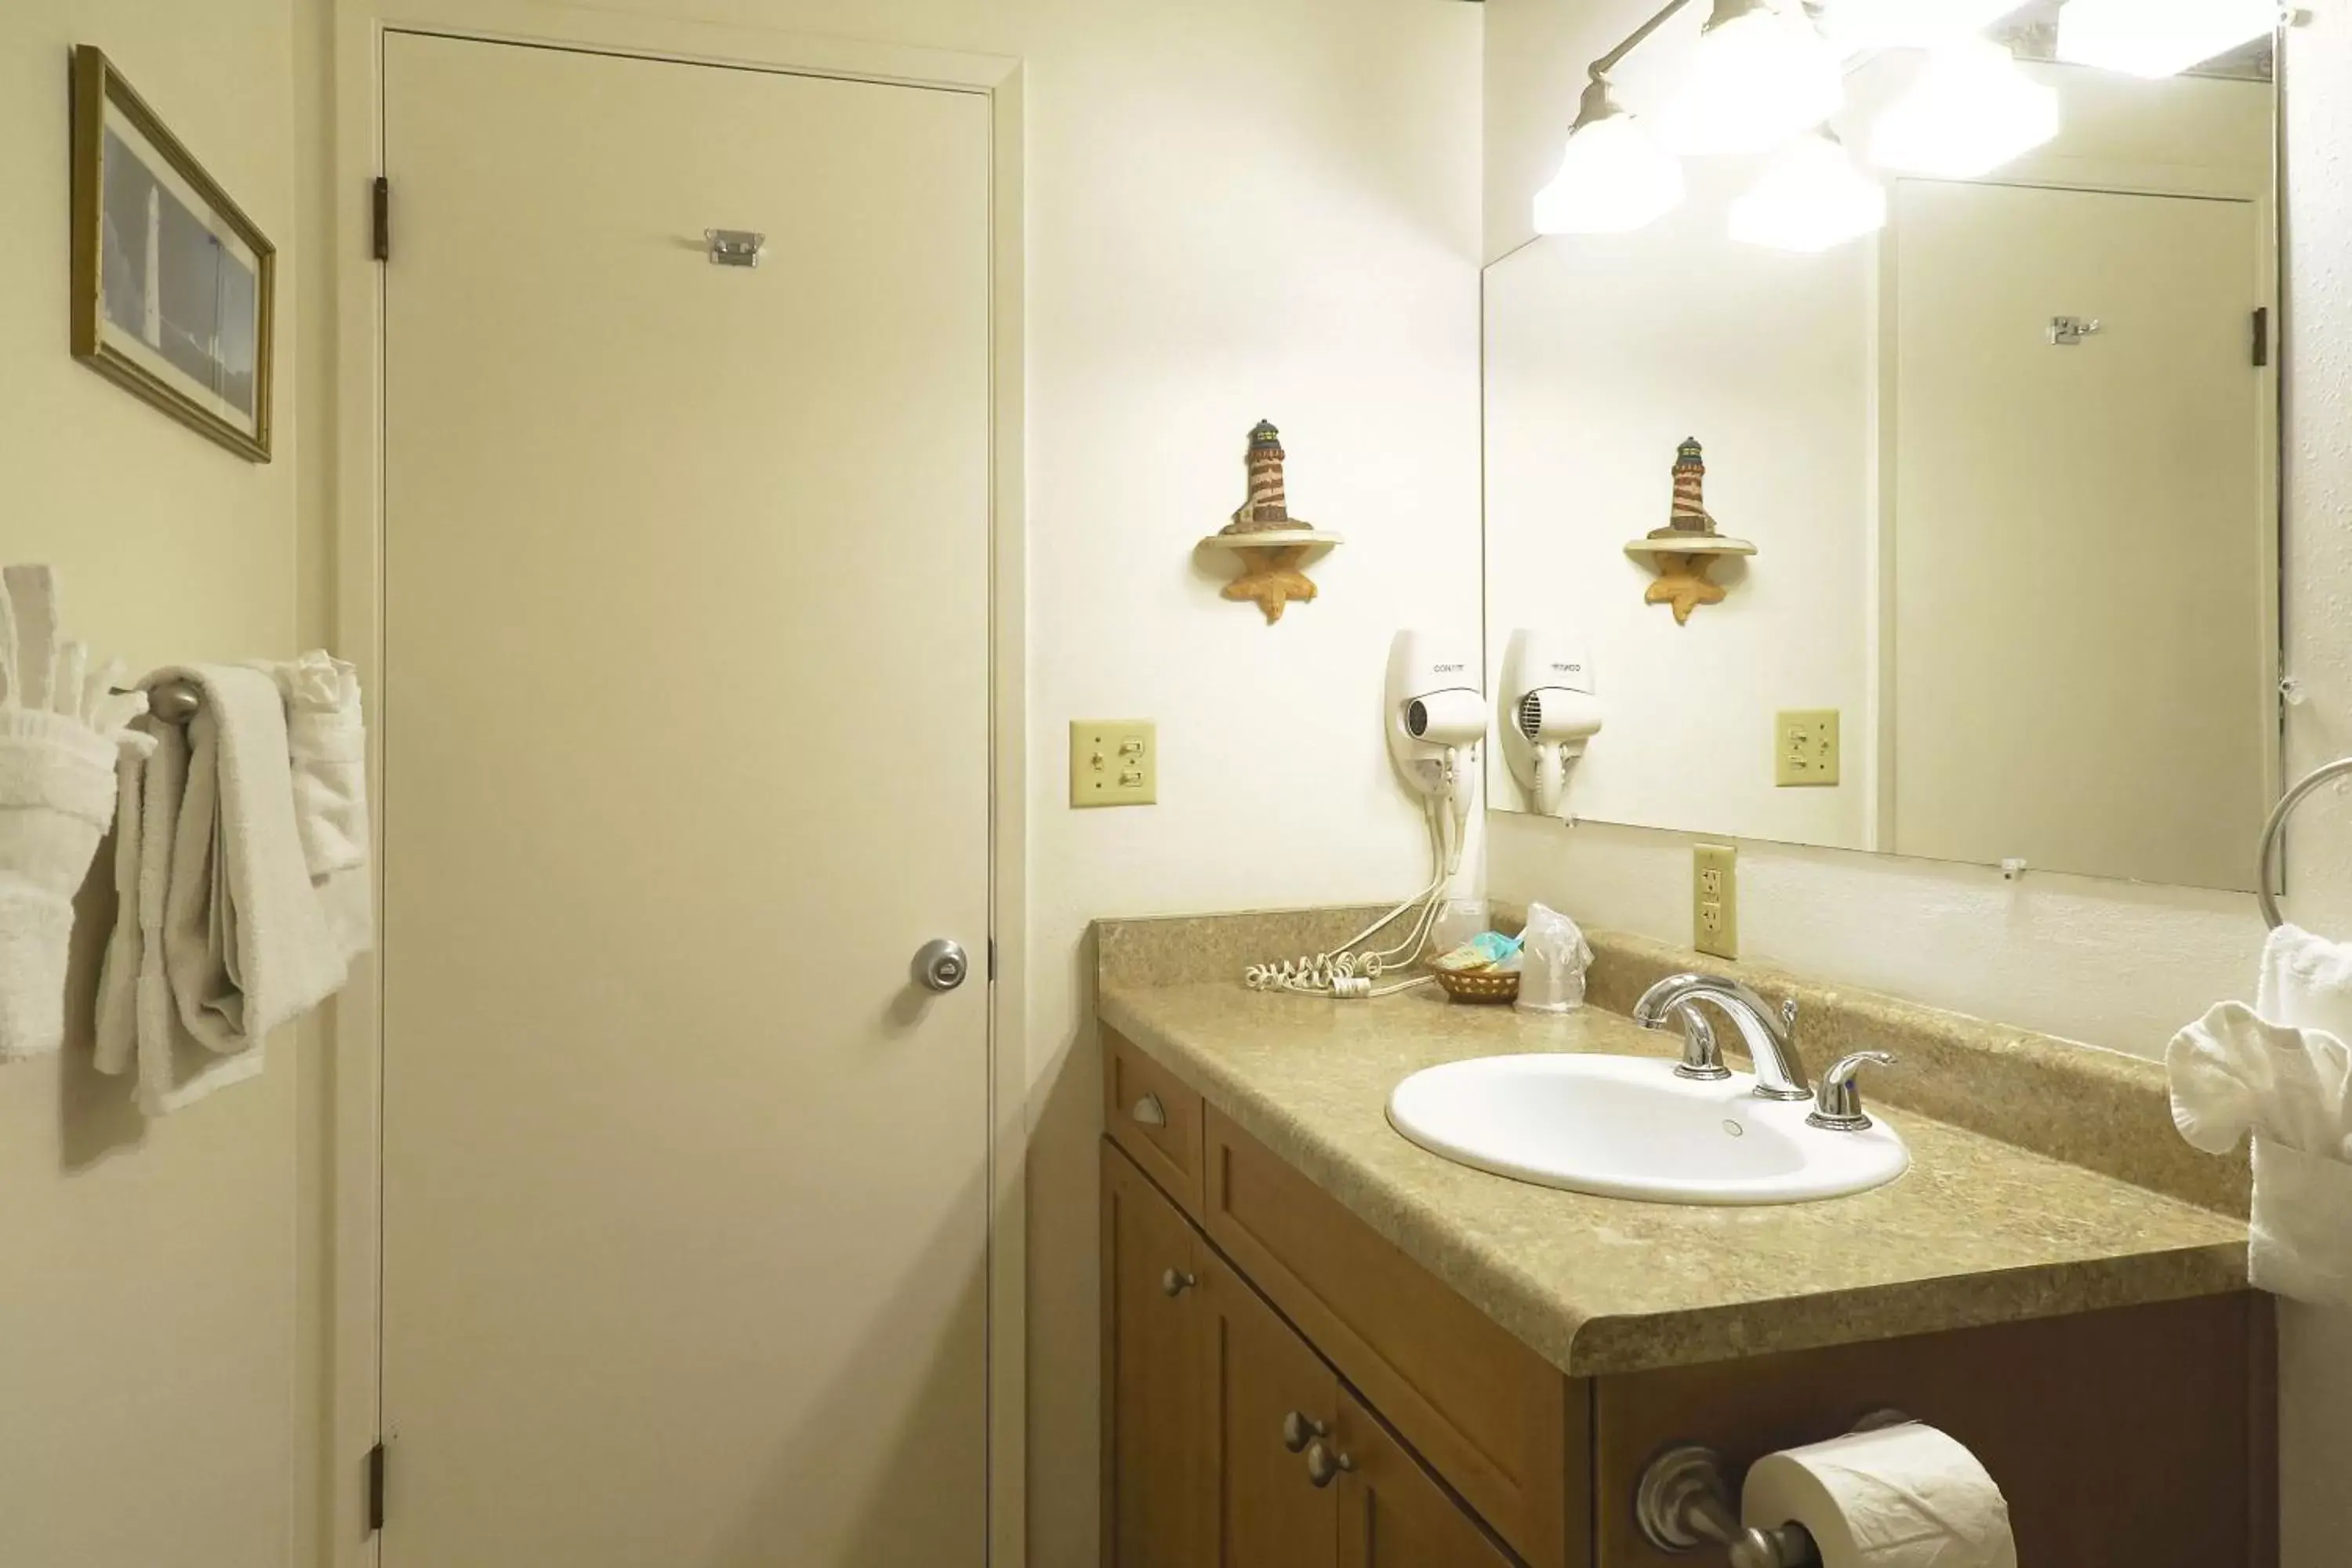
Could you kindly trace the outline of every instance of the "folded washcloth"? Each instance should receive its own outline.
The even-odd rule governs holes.
[[[65,987],[73,921],[72,899],[86,877],[114,808],[116,755],[128,722],[145,707],[143,696],[113,692],[121,668],[108,663],[92,672],[85,647],[61,639],[58,584],[48,566],[12,565],[0,572],[0,1062],[55,1052],[63,1041]]]
[[[140,1101],[150,1114],[163,1114],[259,1070],[265,1037],[339,989],[347,973],[347,952],[321,908],[299,824],[285,702],[277,678],[266,668],[198,666],[154,671],[144,685],[185,679],[199,690],[199,708],[184,731],[149,719],[152,754],[124,757],[117,814],[120,911],[101,984],[98,1062],[100,1070],[120,1074],[136,1064]]]
[[[2301,1300],[2352,1305],[2352,1055],[2337,1035],[2270,1021],[2242,1002],[2219,1004],[2173,1038],[2166,1052],[2175,1123],[2188,1142],[2212,1154],[2228,1153],[2251,1132],[2253,1187],[2250,1231],[2249,1277],[2256,1287]]]
[[[321,650],[269,668],[285,701],[297,826],[308,869],[331,933],[346,960],[369,948],[373,935],[373,890],[370,874],[371,838],[366,787],[366,738],[356,668]]]

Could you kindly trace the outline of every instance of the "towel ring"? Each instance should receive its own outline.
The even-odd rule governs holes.
[[[2352,756],[2321,766],[2300,781],[2284,796],[2271,813],[2263,832],[2257,868],[2257,897],[2262,914],[2269,928],[2276,931],[2284,921],[2273,891],[2273,864],[2278,839],[2287,816],[2309,795],[2324,784],[2352,773]]]

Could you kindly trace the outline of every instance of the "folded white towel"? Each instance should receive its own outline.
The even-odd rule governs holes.
[[[117,1074],[137,1064],[140,1100],[151,1114],[162,1114],[257,1071],[267,1034],[331,995],[346,978],[347,955],[321,910],[298,824],[285,706],[277,678],[259,668],[200,666],[156,671],[144,684],[190,680],[201,700],[184,731],[148,720],[153,754],[124,758],[119,810],[117,883],[122,904],[101,984],[98,1066]]]
[[[143,698],[112,693],[121,668],[107,663],[92,673],[86,648],[60,638],[62,615],[55,575],[47,566],[12,565],[0,572],[0,1062],[55,1052],[63,1041],[65,987],[73,921],[72,899],[87,875],[114,808],[115,759],[125,724],[144,707]]]
[[[2352,1040],[2352,945],[2328,941],[2289,923],[2272,931],[2264,945],[2254,1009],[2264,1020],[2294,1027],[2324,1029],[2341,1039]]]
[[[2334,1033],[2269,1021],[2242,1002],[2221,1003],[2174,1037],[2166,1052],[2174,1121],[2188,1142],[2212,1154],[2227,1153],[2252,1133],[2253,1184],[2249,1262],[2251,1281],[2262,1289],[2305,1301],[2352,1305],[2352,1053]]]
[[[369,948],[373,935],[373,887],[369,872],[371,843],[366,789],[366,740],[356,668],[315,650],[292,662],[269,666],[285,702],[297,826],[308,869],[331,933],[346,960]]]

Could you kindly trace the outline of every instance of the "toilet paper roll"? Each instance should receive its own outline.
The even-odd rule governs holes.
[[[1767,1455],[1749,1468],[1742,1492],[1743,1522],[1764,1529],[1796,1521],[1813,1536],[1825,1568],[2017,1568],[2006,1500],[1996,1483],[1966,1447],[1935,1428],[1914,1422]]]

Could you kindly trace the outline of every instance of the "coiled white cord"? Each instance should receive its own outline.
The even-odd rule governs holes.
[[[1428,800],[1426,816],[1434,868],[1431,883],[1331,952],[1249,966],[1243,976],[1249,989],[1343,999],[1365,999],[1393,994],[1433,982],[1434,976],[1423,975],[1382,985],[1378,983],[1389,970],[1409,968],[1422,958],[1444,901],[1447,884],[1456,866],[1457,854],[1444,827],[1450,819],[1441,799]],[[1404,916],[1417,910],[1405,940],[1372,953],[1354,951]]]

